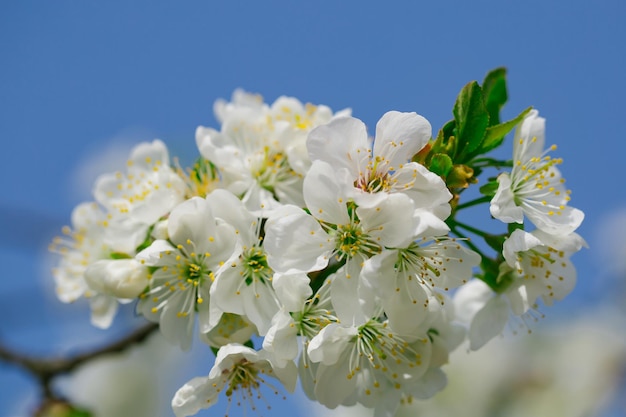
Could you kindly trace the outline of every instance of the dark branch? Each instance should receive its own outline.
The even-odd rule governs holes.
[[[50,383],[55,376],[70,372],[79,366],[93,359],[106,354],[122,352],[132,345],[143,341],[158,328],[158,324],[152,323],[136,330],[119,340],[91,351],[66,358],[40,358],[32,357],[20,354],[8,348],[0,342],[0,359],[8,363],[21,367],[38,379],[44,392],[43,393],[46,399],[56,399],[51,390]]]

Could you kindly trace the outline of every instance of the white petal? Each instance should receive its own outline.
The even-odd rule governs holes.
[[[291,312],[296,311],[300,311],[305,302],[312,294],[312,290],[310,286],[310,278],[304,273],[297,273],[289,274],[275,273],[272,279],[272,284],[278,298],[286,310]]]
[[[334,244],[315,219],[299,208],[294,206],[286,206],[273,213],[266,223],[266,236],[264,240],[264,246],[267,253],[268,264],[275,270],[283,273],[300,272],[308,272],[323,269],[328,263],[328,258],[334,248]]]
[[[335,365],[339,362],[340,358],[351,342],[349,341],[358,334],[358,330],[354,327],[345,327],[335,323],[331,323],[322,329],[309,343],[307,352],[312,362],[320,362],[325,365],[330,366]]]
[[[99,260],[89,266],[85,272],[85,278],[90,287],[101,293],[113,296],[117,298],[132,299],[138,297],[141,292],[149,285],[148,270],[141,263],[134,259],[121,259],[117,260]]]
[[[213,382],[219,383],[219,380],[213,381],[206,377],[196,377],[189,381],[174,394],[171,405],[176,417],[185,417],[194,415],[202,409],[208,408],[217,403],[218,397],[218,391],[221,387],[213,387]]]
[[[257,220],[234,194],[224,189],[217,189],[210,193],[206,198],[207,203],[210,208],[213,215],[217,218],[221,218],[235,228],[238,232],[241,239],[247,243],[256,238],[256,236],[252,236],[255,231],[254,226]]]
[[[153,266],[160,266],[166,261],[162,260],[161,254],[167,252],[176,250],[170,243],[164,240],[155,240],[150,246],[146,248],[136,255],[136,259],[140,261],[144,261],[146,265]]]
[[[214,232],[215,225],[210,208],[205,199],[198,197],[193,197],[179,205],[175,208],[170,215],[168,222],[168,232],[171,239],[174,243],[186,245],[188,238],[195,244],[204,244]],[[195,247],[189,251],[191,252],[195,251]]]
[[[415,235],[414,216],[414,207],[413,202],[408,196],[401,194],[390,194],[378,206],[370,208],[360,207],[357,208],[357,214],[362,222],[362,227],[369,233],[378,240],[379,244],[391,247],[399,247],[411,241]]]
[[[517,252],[525,252],[542,244],[541,240],[540,240],[532,234],[519,229],[517,229],[507,238],[503,245],[503,255],[508,264],[513,268],[517,268]]]
[[[493,338],[501,333],[504,329],[508,319],[509,310],[506,302],[502,297],[496,296],[487,302],[487,303],[474,317],[470,326],[469,337],[471,350],[476,350],[480,348]]]
[[[118,303],[115,298],[107,295],[99,294],[91,298],[90,297],[91,320],[91,324],[99,328],[105,329],[109,328],[118,309]]]
[[[540,229],[552,234],[567,234],[571,233],[578,228],[584,219],[584,213],[580,210],[569,206],[565,206],[558,211],[561,214],[555,213],[553,215],[551,211],[541,212],[537,210],[528,210],[525,212],[530,221]]]
[[[515,222],[520,224],[523,223],[523,210],[515,204],[515,197],[511,189],[511,180],[508,174],[504,173],[498,176],[498,188],[490,204],[490,212],[493,217],[507,223],[511,223]]]
[[[296,359],[298,352],[298,337],[297,339],[298,329],[291,315],[285,310],[281,310],[273,317],[270,329],[267,332],[263,341],[263,349],[273,353],[277,359],[284,361],[290,361]]]
[[[315,218],[334,224],[348,224],[350,219],[346,207],[348,191],[352,186],[348,171],[344,169],[340,170],[336,170],[328,163],[317,160],[312,165],[304,180],[303,187],[304,198],[306,205],[310,212]]]
[[[389,111],[378,122],[376,128],[376,135],[373,152],[375,156],[384,156],[389,159],[392,167],[397,168],[406,163],[420,150],[424,147],[431,137],[432,129],[430,123],[423,117],[414,113],[403,113],[395,111]]]
[[[344,117],[334,119],[326,125],[319,126],[311,131],[308,136],[307,143],[307,147],[311,161],[320,160],[326,162],[336,169],[344,168],[348,170],[354,179],[358,177],[358,168],[357,161],[365,158],[369,158],[367,151],[369,149],[368,138],[366,128],[364,123],[356,118],[348,117]]]
[[[316,376],[316,383],[314,392],[318,402],[329,408],[333,409],[342,404],[356,389],[357,378],[354,377],[349,379],[346,377],[350,373],[348,357],[346,357],[334,366],[326,366],[320,363]]]
[[[331,301],[337,317],[343,322],[347,324],[358,325],[365,323],[367,318],[361,307],[361,301],[358,296],[359,286],[359,278],[362,260],[357,258],[352,258],[332,276],[330,287]]]
[[[539,116],[537,110],[533,109],[527,115],[517,129],[514,140],[514,162],[518,160],[525,161],[533,157],[538,157],[542,155],[545,144],[545,118]]]
[[[417,163],[408,163],[394,173],[394,179],[398,180],[398,186],[406,184],[413,183],[411,187],[401,190],[397,187],[399,192],[401,191],[410,196],[414,201],[416,208],[429,208],[436,207],[442,204],[446,204],[451,200],[452,196],[442,178],[430,171],[422,165]]]
[[[474,317],[479,310],[483,308],[490,299],[494,297],[494,293],[488,285],[479,279],[473,279],[458,289],[454,296],[453,300],[457,319],[468,322]]]

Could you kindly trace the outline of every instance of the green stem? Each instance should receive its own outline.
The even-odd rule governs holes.
[[[491,236],[492,235],[479,229],[475,228],[471,226],[455,220],[452,220],[452,225],[460,227],[472,233],[482,237],[486,238]]]
[[[492,198],[491,196],[482,196],[482,197],[460,204],[455,207],[455,210],[459,210],[470,207],[480,204],[488,202],[490,202]]]
[[[480,168],[489,167],[493,167],[497,168],[506,167],[513,167],[513,160],[505,160],[507,161],[492,159],[494,158],[475,158],[467,164],[474,167],[482,167]]]

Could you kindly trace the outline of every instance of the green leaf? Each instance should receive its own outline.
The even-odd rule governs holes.
[[[485,106],[484,98],[482,90],[476,81],[473,81],[464,86],[458,96],[453,110],[454,118],[456,122],[456,135],[460,148],[460,155],[467,155],[479,148],[484,138],[486,129],[489,123],[489,115]],[[461,157],[460,161],[455,159],[455,163],[460,163],[465,162]]]
[[[532,106],[524,110],[515,118],[503,123],[488,127],[486,131],[486,134],[480,149],[480,153],[485,153],[501,145],[506,135],[516,126],[520,123],[532,108]]]
[[[495,195],[498,188],[498,182],[494,180],[495,181],[490,181],[479,188],[480,193],[486,196],[488,196],[492,197]]]
[[[501,109],[508,99],[506,84],[506,68],[500,67],[489,72],[486,76],[483,83],[483,92],[485,100],[485,104],[489,117],[489,126],[500,124],[500,119],[499,114]]]
[[[520,229],[524,230],[524,225],[522,224],[513,222],[508,224],[508,231],[509,235],[513,233],[515,230]]]
[[[447,154],[438,153],[433,156],[430,162],[429,169],[436,174],[444,178],[446,177],[451,170],[453,166],[452,160]]]
[[[502,252],[503,245],[505,240],[508,235],[506,234],[502,234],[504,235],[486,235],[484,238],[485,242],[493,249],[498,253]]]

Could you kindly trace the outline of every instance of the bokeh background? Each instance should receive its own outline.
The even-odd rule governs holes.
[[[169,1],[1,1],[0,6],[0,277],[0,342],[26,354],[52,356],[85,351],[124,334],[139,323],[131,307],[123,310],[112,329],[104,331],[91,327],[85,304],[63,305],[55,299],[50,269],[55,258],[46,252],[50,241],[69,220],[73,206],[90,198],[91,185],[98,174],[121,168],[132,145],[160,137],[185,164],[195,157],[194,131],[198,125],[218,126],[211,111],[214,100],[229,97],[237,86],[263,95],[269,103],[284,94],[338,110],[348,107],[371,128],[386,110],[416,111],[430,120],[435,130],[449,119],[456,94],[467,81],[481,80],[488,70],[501,66],[508,67],[509,102],[502,113],[507,120],[531,104],[547,119],[547,140],[560,146],[556,154],[564,159],[562,169],[573,192],[572,205],[585,211],[587,218],[579,230],[591,247],[574,256],[580,282],[569,298],[552,308],[543,308],[546,318],[531,324],[533,336],[510,336],[492,342],[484,352],[469,354],[460,348],[449,367],[451,387],[438,398],[401,411],[402,415],[551,416],[626,416],[626,198],[624,192],[626,151],[624,128],[626,116],[626,3],[621,0],[579,1],[345,1]],[[102,417],[172,416],[168,403],[175,389],[192,376],[207,374],[213,361],[209,350],[199,344],[186,354],[169,347],[156,337],[147,346],[81,369],[57,383],[73,400],[100,411]],[[27,417],[38,404],[37,386],[21,370],[0,362],[0,416]],[[300,392],[285,399],[268,397],[275,416],[368,415],[364,410],[341,410],[332,414],[310,404]],[[199,415],[224,415],[225,401],[216,410]]]

